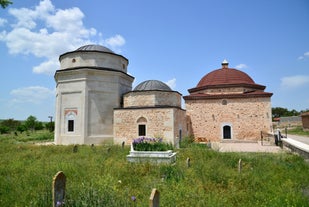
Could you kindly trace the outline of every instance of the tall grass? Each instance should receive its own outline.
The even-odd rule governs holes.
[[[0,206],[51,206],[52,200],[52,178],[59,171],[63,171],[67,177],[66,196],[66,206],[147,206],[152,188],[160,190],[160,206],[167,206],[309,206],[308,192],[309,188],[309,165],[300,157],[296,155],[283,153],[276,154],[254,153],[220,153],[201,146],[192,145],[178,150],[176,165],[153,165],[149,163],[139,164],[126,162],[126,156],[129,152],[129,146],[123,149],[119,146],[78,146],[77,152],[73,153],[73,146],[40,146],[24,143],[13,143],[1,138],[0,145]],[[238,174],[238,161],[241,157],[243,164],[242,174]],[[187,167],[186,160],[189,156],[191,160],[191,167]],[[132,196],[136,197],[135,201],[131,200]]]

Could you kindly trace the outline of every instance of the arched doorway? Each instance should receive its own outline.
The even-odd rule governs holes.
[[[231,126],[227,125],[223,126],[223,139],[231,139]]]

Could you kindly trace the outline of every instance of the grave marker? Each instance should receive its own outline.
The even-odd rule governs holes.
[[[238,166],[238,172],[241,173],[242,169],[242,161],[243,160],[239,159]]]
[[[59,207],[64,206],[65,192],[66,181],[66,177],[62,171],[60,171],[54,176],[53,181],[52,187],[53,191],[52,193],[53,199],[53,207]]]
[[[187,162],[187,166],[189,169],[190,165],[190,161],[191,161],[189,157],[188,157],[186,161]]]
[[[152,191],[152,192],[150,196],[150,202],[149,207],[159,207],[159,200],[160,194],[158,190],[154,188]]]
[[[73,153],[77,153],[78,149],[78,146],[76,145],[74,145],[73,149]]]

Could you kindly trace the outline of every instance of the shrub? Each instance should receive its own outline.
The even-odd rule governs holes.
[[[5,126],[0,126],[0,132],[1,134],[5,134],[9,133],[9,129],[10,131],[9,127]]]
[[[141,137],[133,140],[133,146],[134,150],[141,151],[161,151],[172,150],[173,148],[172,144],[164,143],[162,138],[151,138]]]

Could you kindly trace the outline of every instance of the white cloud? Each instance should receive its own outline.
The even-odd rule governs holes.
[[[281,86],[285,88],[296,88],[309,84],[309,76],[301,75],[295,75],[297,76],[293,76],[285,77],[281,78]]]
[[[165,83],[173,90],[175,90],[176,86],[176,78],[172,78],[174,79],[169,80],[166,82]]]
[[[302,60],[306,58],[309,58],[309,51],[307,52],[306,52],[301,56],[298,57],[298,60]]]
[[[116,52],[121,52],[119,51],[121,50],[117,49],[125,44],[125,39],[120,35],[118,34],[114,36],[107,39],[102,42],[104,42],[103,44],[107,46],[108,47],[109,47]]]
[[[41,63],[40,65],[33,67],[33,72],[36,73],[41,74],[39,73],[44,73],[52,75],[54,74],[55,70],[59,69],[59,64],[57,64],[57,59],[50,59],[46,61]]]
[[[11,100],[15,103],[30,103],[39,104],[43,102],[45,100],[54,96],[55,92],[54,90],[51,90],[45,87],[39,86],[29,86],[31,87],[27,87],[15,89],[10,92],[10,93],[14,98]]]
[[[7,20],[6,19],[0,18],[0,27],[5,25],[7,22]]]
[[[83,45],[93,43],[92,39],[101,39],[102,34],[97,32],[95,28],[86,28],[83,23],[84,13],[77,7],[65,9],[56,9],[50,0],[42,0],[39,4],[32,9],[24,8],[17,9],[13,8],[8,10],[11,15],[16,19],[16,23],[11,25],[12,27],[11,31],[2,31],[0,35],[0,40],[6,43],[10,54],[34,55],[36,57],[44,58],[47,60],[33,67],[33,72],[51,74],[59,68],[58,56],[65,52],[74,50]],[[115,35],[114,37],[108,38],[102,42],[111,47],[115,50],[125,44],[125,39],[120,35]]]
[[[249,67],[245,64],[241,64],[243,63],[239,64],[236,66],[235,67],[235,68],[240,69],[245,69]]]

